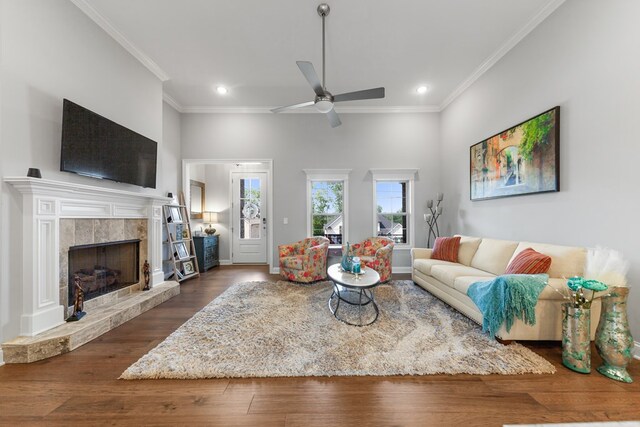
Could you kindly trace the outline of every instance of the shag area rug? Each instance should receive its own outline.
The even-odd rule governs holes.
[[[481,332],[481,327],[409,281],[394,281],[376,288],[375,296],[381,312],[378,320],[370,326],[358,327],[346,325],[334,318],[326,304],[333,288],[329,281],[311,285],[299,285],[281,281],[276,283],[268,282],[251,282],[235,284],[196,314],[160,344],[128,368],[120,378],[129,379],[173,378],[180,379],[238,377],[341,376],[365,376],[452,374],[497,374],[554,373],[555,369],[550,363],[530,350],[518,344],[502,345]]]

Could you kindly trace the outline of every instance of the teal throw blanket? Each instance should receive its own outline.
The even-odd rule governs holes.
[[[540,294],[547,283],[549,278],[548,274],[524,275],[514,274],[510,275],[502,275],[488,281],[478,282],[473,283],[467,290],[467,294],[474,302],[483,314],[483,331],[494,337],[504,322],[508,333],[517,317],[528,325],[536,325],[535,308]]]

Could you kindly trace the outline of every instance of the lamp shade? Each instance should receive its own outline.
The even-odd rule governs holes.
[[[203,212],[203,222],[208,223],[217,223],[218,221],[218,213],[216,212],[207,211]]]

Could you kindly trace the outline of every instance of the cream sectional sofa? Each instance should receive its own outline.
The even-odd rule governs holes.
[[[561,290],[566,289],[566,279],[575,276],[582,276],[587,250],[583,248],[526,242],[521,242],[462,236],[457,263],[431,259],[431,249],[415,248],[411,250],[412,260],[412,278],[415,283],[476,322],[482,324],[482,314],[466,293],[469,286],[476,281],[485,281],[504,273],[510,261],[520,252],[529,247],[552,258],[552,262],[549,272],[549,285],[541,293],[536,308],[536,325],[530,326],[517,319],[509,332],[503,326],[495,336],[504,340],[562,340],[562,316],[561,305],[564,301],[562,296],[551,287]],[[591,323],[592,340],[594,338],[600,311],[600,300],[596,299],[592,304]]]

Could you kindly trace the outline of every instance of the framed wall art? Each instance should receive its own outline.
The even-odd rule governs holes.
[[[560,107],[557,106],[493,136],[475,144],[470,147],[470,199],[473,201],[540,193],[559,191],[560,162],[559,153]]]

